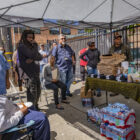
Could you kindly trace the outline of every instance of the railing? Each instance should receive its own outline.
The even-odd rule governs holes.
[[[140,64],[140,26],[136,26],[135,28],[134,26],[130,28],[126,27],[125,27],[121,29],[115,30],[112,31],[112,36],[109,30],[108,31],[104,30],[95,30],[97,31],[91,34],[86,34],[88,33],[76,35],[72,37],[73,36],[69,36],[68,39],[68,43],[72,48],[75,52],[76,56],[76,75],[79,75],[80,73],[79,58],[78,53],[81,49],[86,47],[88,41],[95,41],[96,46],[100,51],[101,55],[104,54],[108,54],[109,50],[109,49],[113,43],[113,40],[115,32],[120,32],[118,33],[122,35],[122,42],[125,46],[126,45],[131,48],[131,52],[133,59],[136,63]],[[140,66],[138,64],[137,66],[137,70]]]

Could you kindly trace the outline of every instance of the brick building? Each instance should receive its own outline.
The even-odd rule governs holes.
[[[57,40],[58,38],[59,33],[60,35],[60,30],[56,33],[51,33],[51,32],[50,30],[46,30],[46,28],[41,28],[40,32],[39,30],[34,33],[36,33],[35,35],[35,39],[38,44],[46,44],[47,42],[48,41]],[[11,28],[11,29],[12,45],[14,46],[19,42],[21,35],[22,31],[26,28]],[[71,35],[75,35],[78,34],[78,30],[76,29],[69,29],[69,33],[67,34]]]

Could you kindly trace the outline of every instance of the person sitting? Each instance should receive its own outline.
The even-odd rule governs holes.
[[[35,122],[32,127],[33,131],[34,131],[33,136],[33,140],[50,140],[50,127],[49,122],[45,114],[41,112],[36,111],[29,109],[25,106],[24,105],[21,109],[13,102],[7,99],[6,96],[0,95],[0,128],[0,132],[2,132],[14,126],[22,124],[26,124],[27,123],[31,120],[35,121]],[[11,133],[7,134],[3,134],[2,136],[2,140],[15,140],[19,138],[22,134],[16,131],[16,132]],[[30,131],[29,129],[28,131]]]
[[[61,106],[60,105],[58,99],[58,91],[59,87],[61,89],[62,101],[60,102],[68,104],[69,103],[66,99],[66,87],[64,83],[59,80],[59,71],[56,65],[55,64],[55,57],[53,56],[50,57],[50,62],[43,67],[43,73],[42,73],[44,80],[44,84],[47,89],[52,89],[54,92],[54,96],[56,108],[57,109],[63,110],[64,108]]]

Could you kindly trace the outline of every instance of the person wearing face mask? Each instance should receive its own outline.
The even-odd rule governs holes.
[[[95,74],[97,74],[97,64],[99,63],[100,59],[100,53],[98,49],[96,48],[95,47],[95,42],[93,42],[89,41],[87,44],[88,48],[89,47],[87,51],[86,51],[82,54],[80,56],[81,59],[85,61],[87,61],[87,71],[88,75]],[[101,92],[99,88],[97,91],[97,95],[98,97],[101,96]]]
[[[0,52],[5,58],[6,59],[7,59],[5,55],[5,50],[3,46],[0,46]]]
[[[3,54],[4,54],[4,50],[3,47],[0,47],[0,53]]]
[[[32,102],[36,109],[38,109],[38,102],[41,91],[40,86],[40,80],[39,76],[40,72],[40,68],[39,61],[46,57],[46,55],[41,55],[38,51],[38,46],[34,39],[35,39],[35,36],[33,31],[31,30],[24,30],[24,32],[22,34],[21,39],[18,46],[18,55],[20,71],[19,74],[21,79],[24,79],[27,90],[27,101],[28,101]]]
[[[70,92],[70,86],[73,80],[73,66],[71,66],[75,64],[74,53],[70,46],[66,44],[66,36],[62,34],[60,34],[59,37],[59,42],[58,46],[53,48],[52,53],[53,57],[54,56],[56,60],[56,65],[58,66],[60,73],[60,78],[63,83],[67,86],[66,95],[71,97],[73,95]]]
[[[10,69],[10,66],[4,57],[2,53],[2,51],[0,51],[0,95],[6,94],[6,87],[8,89],[10,86],[9,78],[8,73],[8,69]]]

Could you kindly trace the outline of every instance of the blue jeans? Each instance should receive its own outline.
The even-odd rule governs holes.
[[[87,66],[87,71],[88,75],[95,74],[97,74],[97,69],[95,68],[93,68],[89,66]],[[97,92],[101,92],[101,91],[98,87]]]
[[[41,86],[43,81],[42,71],[45,64],[41,64],[43,65],[40,65],[40,78]]]
[[[97,74],[97,69],[95,68],[93,68],[89,66],[87,66],[87,69],[88,75],[95,74]]]
[[[64,72],[65,71],[60,71],[60,77],[61,81],[65,84],[67,88],[66,93],[67,95],[70,94],[70,89],[69,91],[70,87],[70,86],[73,81],[73,71],[72,66],[69,70]]]
[[[42,73],[43,68],[45,64],[41,64],[40,67],[40,73]]]

